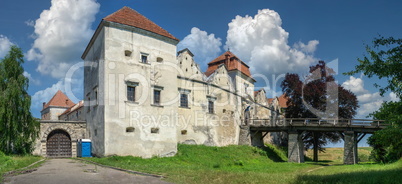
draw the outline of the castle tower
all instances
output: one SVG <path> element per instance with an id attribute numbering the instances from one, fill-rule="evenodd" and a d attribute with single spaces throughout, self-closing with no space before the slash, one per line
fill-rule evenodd
<path id="1" fill-rule="evenodd" d="M 64 112 L 71 107 L 75 105 L 64 93 L 59 90 L 55 94 L 48 103 L 43 102 L 43 108 L 41 111 L 41 119 L 44 120 L 59 120 L 59 115 L 60 115 Z"/>
<path id="2" fill-rule="evenodd" d="M 210 62 L 208 63 L 208 67 L 206 73 L 205 71 L 205 75 L 209 76 L 214 73 L 217 68 L 221 65 L 225 65 L 232 80 L 236 89 L 236 93 L 241 95 L 242 97 L 247 98 L 253 99 L 254 97 L 254 84 L 256 81 L 252 77 L 250 72 L 249 67 L 246 63 L 240 60 L 236 55 L 229 51 L 227 51 L 221 55 Z"/>
<path id="3" fill-rule="evenodd" d="M 98 156 L 117 155 L 130 155 L 143 157 L 162 156 L 171 156 L 177 152 L 177 141 L 174 114 L 177 114 L 178 102 L 177 72 L 176 47 L 179 40 L 162 28 L 136 11 L 128 7 L 124 7 L 103 19 L 94 34 L 82 56 L 85 62 L 84 77 L 84 94 L 87 125 L 90 137 L 93 141 L 93 153 Z"/>

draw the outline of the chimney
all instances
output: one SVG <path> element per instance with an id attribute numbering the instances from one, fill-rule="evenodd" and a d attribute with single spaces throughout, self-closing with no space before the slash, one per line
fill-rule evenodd
<path id="1" fill-rule="evenodd" d="M 66 105 L 68 105 L 68 101 L 70 100 L 66 99 Z"/>
<path id="2" fill-rule="evenodd" d="M 230 59 L 230 55 L 228 52 L 225 56 L 225 64 L 228 69 L 229 67 Z"/>
<path id="3" fill-rule="evenodd" d="M 45 106 L 46 102 L 43 102 L 43 109 Z"/>

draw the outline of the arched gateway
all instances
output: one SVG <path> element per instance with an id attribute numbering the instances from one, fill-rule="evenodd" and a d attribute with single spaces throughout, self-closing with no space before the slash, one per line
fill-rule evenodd
<path id="1" fill-rule="evenodd" d="M 72 144 L 70 135 L 65 131 L 61 129 L 58 129 L 54 130 L 48 135 L 46 143 L 46 151 L 47 149 L 46 155 L 49 157 L 71 157 L 72 155 Z"/>

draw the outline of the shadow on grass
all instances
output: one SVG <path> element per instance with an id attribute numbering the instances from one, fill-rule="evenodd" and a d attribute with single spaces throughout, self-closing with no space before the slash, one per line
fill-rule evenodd
<path id="1" fill-rule="evenodd" d="M 278 154 L 273 148 L 269 147 L 268 147 L 264 146 L 266 147 L 261 148 L 266 154 L 268 158 L 275 162 L 286 162 L 286 161 L 282 159 L 280 155 L 278 155 Z"/>
<path id="2" fill-rule="evenodd" d="M 328 175 L 299 175 L 293 183 L 295 184 L 304 183 L 308 184 L 311 183 L 317 184 L 318 183 L 364 183 L 366 184 L 371 183 L 375 184 L 380 183 L 393 183 L 397 184 L 398 183 L 402 183 L 402 168 L 398 169 L 375 171 L 365 171 L 353 172 L 343 173 Z"/>

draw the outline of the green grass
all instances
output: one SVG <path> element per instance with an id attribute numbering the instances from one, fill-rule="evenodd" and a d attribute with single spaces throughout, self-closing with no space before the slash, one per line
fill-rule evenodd
<path id="1" fill-rule="evenodd" d="M 342 148 L 326 148 L 325 152 L 319 152 L 318 157 L 319 161 L 323 162 L 327 162 L 333 165 L 334 164 L 343 164 L 344 149 Z M 358 154 L 359 162 L 370 162 L 371 160 L 369 158 L 372 148 L 370 147 L 360 147 L 362 148 L 358 148 Z M 312 160 L 313 156 L 313 150 L 311 149 L 309 149 L 306 154 L 306 156 Z"/>
<path id="2" fill-rule="evenodd" d="M 252 147 L 246 146 L 211 147 L 199 145 L 178 145 L 178 153 L 175 157 L 143 159 L 137 157 L 125 156 L 126 157 L 115 156 L 100 158 L 86 158 L 102 164 L 138 171 L 162 175 L 166 177 L 168 181 L 179 183 L 259 183 L 266 182 L 268 177 L 270 182 L 274 183 L 283 182 L 291 182 L 293 178 L 297 176 L 298 171 L 307 170 L 318 166 L 313 165 L 288 163 L 284 161 L 286 158 L 283 152 L 273 147 L 269 147 L 264 150 Z M 283 177 L 283 173 L 294 177 Z M 271 156 L 267 157 L 267 152 Z"/>
<path id="3" fill-rule="evenodd" d="M 293 183 L 312 183 L 316 184 L 325 183 L 361 183 L 368 184 L 393 183 L 398 184 L 402 183 L 402 159 L 397 162 L 392 164 L 382 165 L 384 164 L 368 164 L 346 165 L 341 165 L 327 166 L 309 173 L 305 174 L 299 175 Z"/>
<path id="4" fill-rule="evenodd" d="M 165 176 L 167 181 L 178 183 L 320 183 L 378 183 L 385 182 L 400 181 L 402 170 L 402 161 L 393 164 L 385 165 L 375 164 L 341 165 L 336 161 L 334 163 L 339 165 L 327 166 L 333 164 L 329 160 L 316 163 L 312 162 L 307 162 L 302 164 L 290 163 L 286 162 L 286 156 L 285 152 L 273 146 L 262 149 L 246 146 L 209 147 L 200 145 L 178 145 L 178 153 L 175 157 L 142 159 L 137 157 L 125 156 L 115 156 L 100 158 L 84 158 L 86 159 L 106 165 L 132 170 L 161 175 Z M 344 152 L 330 147 L 327 151 L 327 156 L 321 155 L 322 159 L 338 158 Z"/>
<path id="5" fill-rule="evenodd" d="M 43 157 L 33 156 L 10 156 L 4 155 L 1 151 L 0 154 L 0 184 L 4 176 L 3 175 L 7 172 L 17 170 L 28 166 L 37 161 L 41 160 L 42 158 Z"/>

